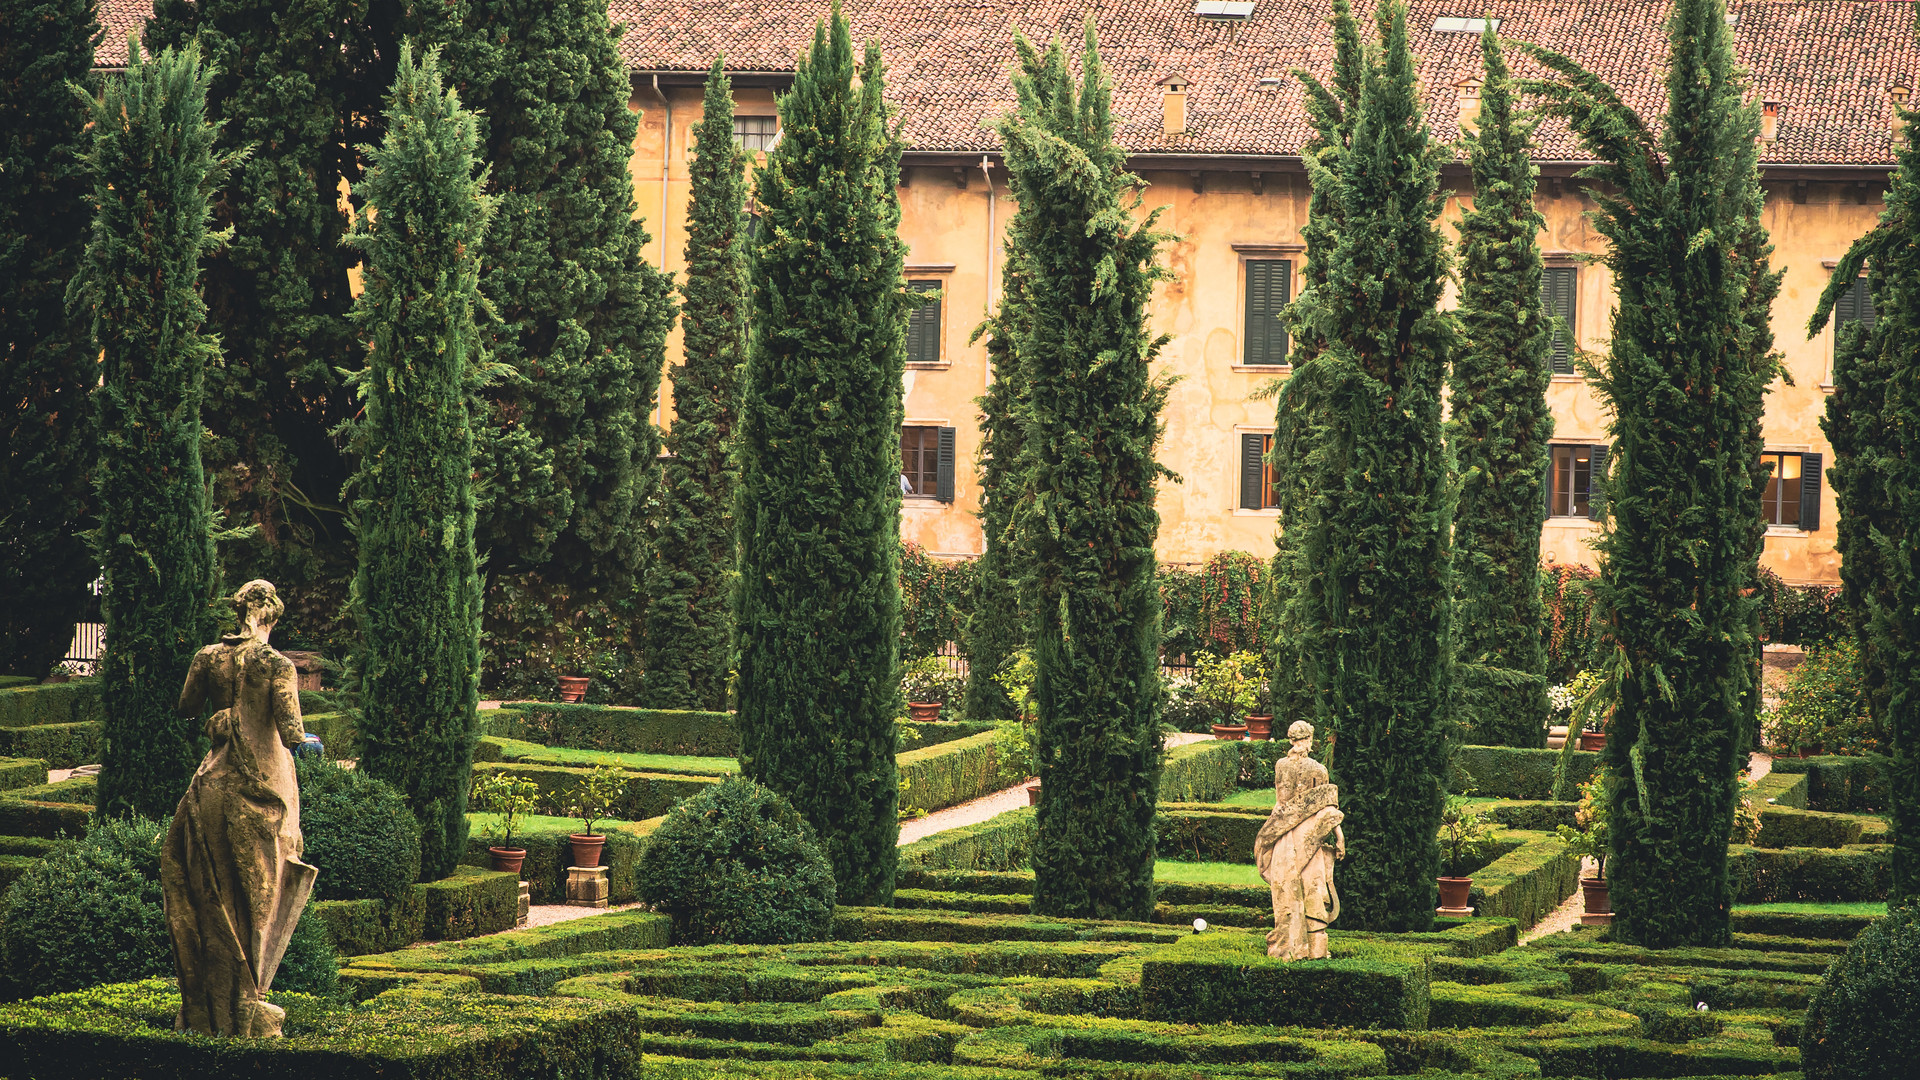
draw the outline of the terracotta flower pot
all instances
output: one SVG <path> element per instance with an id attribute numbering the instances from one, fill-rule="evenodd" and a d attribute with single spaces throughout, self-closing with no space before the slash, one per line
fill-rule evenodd
<path id="1" fill-rule="evenodd" d="M 1272 736 L 1272 725 L 1273 717 L 1268 715 L 1249 714 L 1245 722 L 1249 740 L 1256 741 L 1269 741 Z"/>
<path id="2" fill-rule="evenodd" d="M 1809 745 L 1796 748 L 1796 753 L 1798 758 L 1803 759 L 1820 756 L 1824 753 L 1824 745 L 1819 743 L 1814 743 Z"/>
<path id="3" fill-rule="evenodd" d="M 1248 731 L 1247 726 L 1243 724 L 1235 725 L 1211 724 L 1211 730 L 1216 739 L 1230 741 L 1239 741 L 1244 739 Z"/>
<path id="4" fill-rule="evenodd" d="M 587 688 L 590 682 L 590 677 L 580 676 L 559 676 L 558 681 L 561 701 L 571 703 L 578 703 L 582 701 Z"/>
<path id="5" fill-rule="evenodd" d="M 1606 732 L 1590 732 L 1582 731 L 1579 736 L 1579 750 L 1597 752 L 1604 747 L 1607 737 Z"/>
<path id="6" fill-rule="evenodd" d="M 492 870 L 520 874 L 526 854 L 526 848 L 511 848 L 489 847 Z"/>
<path id="7" fill-rule="evenodd" d="M 569 839 L 571 845 L 573 861 L 571 865 L 582 867 L 595 867 L 601 864 L 602 850 L 606 842 L 606 837 L 602 835 L 570 834 Z"/>
<path id="8" fill-rule="evenodd" d="M 1610 924 L 1612 918 L 1609 881 L 1602 878 L 1581 876 L 1580 880 L 1585 906 L 1585 913 L 1581 920 L 1583 924 L 1593 926 Z"/>
<path id="9" fill-rule="evenodd" d="M 1029 806 L 1035 806 L 1039 805 L 1041 796 L 1041 785 L 1039 781 L 1035 781 L 1026 785 L 1026 789 L 1029 799 Z"/>
<path id="10" fill-rule="evenodd" d="M 911 721 L 916 723 L 937 722 L 943 704 L 939 702 L 908 702 L 907 707 Z"/>
<path id="11" fill-rule="evenodd" d="M 1441 910 L 1446 911 L 1460 911 L 1467 908 L 1472 881 L 1471 877 L 1443 877 L 1437 879 L 1441 900 Z"/>
<path id="12" fill-rule="evenodd" d="M 70 682 L 70 676 L 66 673 L 62 672 L 58 672 L 49 675 L 43 680 L 43 684 L 48 685 L 66 684 Z"/>

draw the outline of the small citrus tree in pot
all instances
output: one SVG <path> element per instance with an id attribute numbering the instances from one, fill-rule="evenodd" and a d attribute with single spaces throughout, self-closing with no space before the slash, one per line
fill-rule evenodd
<path id="1" fill-rule="evenodd" d="M 1213 725 L 1213 733 L 1219 739 L 1238 740 L 1247 734 L 1246 718 L 1258 700 L 1262 675 L 1260 657 L 1242 650 L 1223 657 L 1203 654 L 1196 659 L 1196 694 L 1212 711 L 1217 718 Z"/>
<path id="2" fill-rule="evenodd" d="M 1013 717 L 1004 716 L 996 721 L 994 745 L 996 762 L 1002 782 L 1014 784 L 1037 775 L 1039 766 L 1033 739 L 1033 684 L 1037 673 L 1030 649 L 1022 648 L 1012 654 L 992 677 L 1013 705 Z M 1028 785 L 1030 804 L 1038 805 L 1039 785 L 1037 780 Z"/>
<path id="3" fill-rule="evenodd" d="M 1605 773 L 1602 769 L 1580 787 L 1581 797 L 1575 817 L 1577 827 L 1557 826 L 1557 834 L 1569 852 L 1577 856 L 1594 858 L 1595 875 L 1581 877 L 1586 913 L 1582 918 L 1583 925 L 1607 926 L 1612 922 L 1609 888 L 1605 873 L 1609 851 L 1608 807 L 1604 787 Z"/>
<path id="4" fill-rule="evenodd" d="M 1471 873 L 1476 868 L 1492 829 L 1471 806 L 1465 795 L 1451 794 L 1446 797 L 1442 813 L 1440 838 L 1443 874 L 1438 880 L 1441 896 L 1441 912 L 1445 914 L 1472 914 L 1468 902 L 1472 880 Z"/>
<path id="5" fill-rule="evenodd" d="M 534 812 L 539 789 L 533 781 L 501 772 L 490 772 L 476 778 L 470 798 L 473 804 L 496 817 L 485 825 L 485 835 L 490 843 L 489 851 L 493 870 L 519 874 L 526 855 L 526 850 L 513 844 L 513 828 L 517 818 Z"/>
<path id="6" fill-rule="evenodd" d="M 953 678 L 944 659 L 937 655 L 926 655 L 906 664 L 902 680 L 902 691 L 906 699 L 910 718 L 915 723 L 937 721 Z"/>
<path id="7" fill-rule="evenodd" d="M 568 808 L 569 814 L 580 819 L 584 825 L 583 833 L 569 835 L 574 867 L 597 867 L 607 838 L 594 832 L 595 823 L 606 818 L 625 792 L 627 776 L 624 771 L 609 765 L 601 765 L 587 773 L 575 790 Z"/>

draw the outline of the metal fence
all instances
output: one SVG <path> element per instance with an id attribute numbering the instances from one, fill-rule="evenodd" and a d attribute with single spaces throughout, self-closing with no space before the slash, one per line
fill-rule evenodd
<path id="1" fill-rule="evenodd" d="M 78 674 L 91 675 L 96 673 L 97 664 L 102 655 L 104 640 L 104 622 L 83 622 L 75 624 L 75 634 L 64 661 L 80 669 Z"/>

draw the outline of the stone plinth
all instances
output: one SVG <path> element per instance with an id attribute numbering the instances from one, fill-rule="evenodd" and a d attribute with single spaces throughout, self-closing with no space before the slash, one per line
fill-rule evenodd
<path id="1" fill-rule="evenodd" d="M 568 879 L 566 887 L 567 905 L 572 906 L 605 909 L 609 904 L 609 883 L 608 868 L 604 866 L 583 867 L 573 866 L 568 868 Z"/>
<path id="2" fill-rule="evenodd" d="M 523 927 L 527 924 L 530 910 L 530 884 L 523 880 L 518 883 L 518 892 L 516 926 Z"/>

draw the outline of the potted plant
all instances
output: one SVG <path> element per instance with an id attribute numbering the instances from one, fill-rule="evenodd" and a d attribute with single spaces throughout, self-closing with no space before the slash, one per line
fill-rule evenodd
<path id="1" fill-rule="evenodd" d="M 589 638 L 575 625 L 566 630 L 568 643 L 561 656 L 563 670 L 578 672 L 589 672 L 591 664 L 591 643 Z M 560 700 L 565 703 L 581 703 L 591 680 L 590 674 L 562 674 L 557 676 Z"/>
<path id="2" fill-rule="evenodd" d="M 917 723 L 937 721 L 944 702 L 949 677 L 945 659 L 936 655 L 927 655 L 906 665 L 901 684 L 911 721 Z"/>
<path id="3" fill-rule="evenodd" d="M 1443 806 L 1440 839 L 1443 874 L 1437 879 L 1441 898 L 1440 913 L 1451 915 L 1469 915 L 1473 912 L 1468 902 L 1472 882 L 1471 871 L 1482 852 L 1492 829 L 1470 805 L 1465 795 L 1449 794 Z"/>
<path id="4" fill-rule="evenodd" d="M 519 874 L 526 855 L 526 849 L 513 846 L 513 828 L 517 817 L 534 812 L 539 788 L 533 781 L 501 772 L 488 772 L 475 780 L 471 800 L 484 811 L 498 816 L 487 824 L 484 834 L 490 843 L 491 869 Z M 498 844 L 491 843 L 497 838 Z"/>
<path id="5" fill-rule="evenodd" d="M 1270 684 L 1267 679 L 1261 677 L 1255 687 L 1254 704 L 1251 711 L 1246 717 L 1247 736 L 1250 741 L 1271 741 L 1273 714 Z"/>
<path id="6" fill-rule="evenodd" d="M 1039 805 L 1040 782 L 1035 778 L 1039 765 L 1033 739 L 1033 685 L 1037 672 L 1030 650 L 1024 648 L 1015 652 L 991 678 L 1007 695 L 1015 715 L 996 721 L 994 742 L 996 762 L 1002 781 L 1011 784 L 1026 778 L 1030 805 Z"/>
<path id="7" fill-rule="evenodd" d="M 78 665 L 71 661 L 63 661 L 54 666 L 43 682 L 50 684 L 67 684 L 79 675 Z"/>
<path id="8" fill-rule="evenodd" d="M 1557 834 L 1570 853 L 1595 860 L 1595 874 L 1580 877 L 1586 912 L 1581 921 L 1584 925 L 1601 926 L 1610 924 L 1612 918 L 1608 883 L 1605 877 L 1605 867 L 1609 850 L 1607 807 L 1602 773 L 1597 773 L 1581 787 L 1581 799 L 1575 815 L 1576 827 L 1557 826 Z"/>
<path id="9" fill-rule="evenodd" d="M 1260 661 L 1253 653 L 1241 651 L 1224 656 L 1201 655 L 1196 662 L 1196 693 L 1217 718 L 1212 725 L 1212 731 L 1216 738 L 1226 740 L 1244 739 L 1248 729 L 1242 718 L 1253 709 L 1256 699 L 1256 679 Z"/>
<path id="10" fill-rule="evenodd" d="M 569 835 L 574 867 L 594 867 L 599 866 L 606 837 L 593 831 L 595 823 L 607 817 L 611 809 L 625 792 L 626 776 L 624 771 L 609 765 L 603 765 L 593 769 L 584 777 L 575 792 L 567 813 L 582 820 L 584 827 L 583 833 Z"/>

